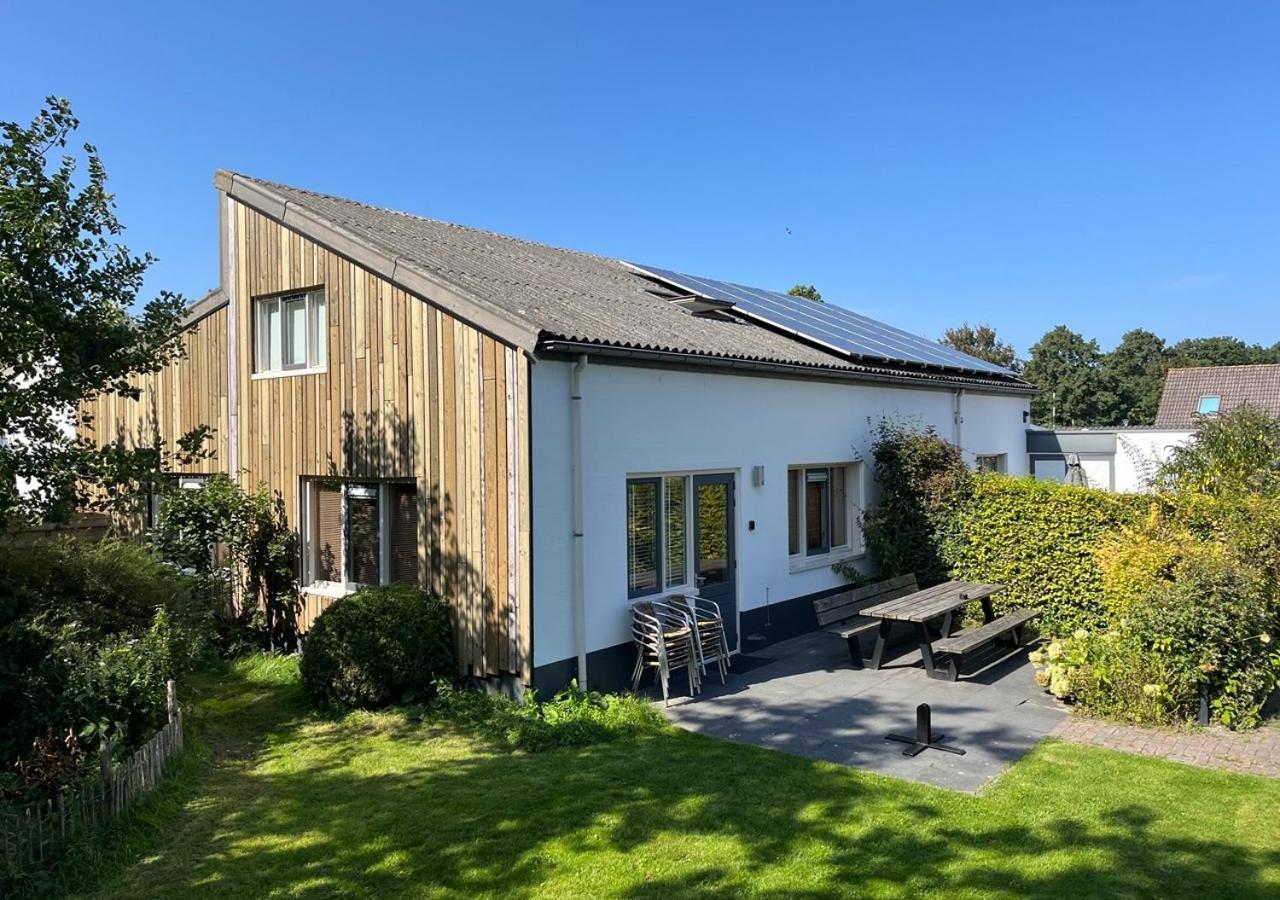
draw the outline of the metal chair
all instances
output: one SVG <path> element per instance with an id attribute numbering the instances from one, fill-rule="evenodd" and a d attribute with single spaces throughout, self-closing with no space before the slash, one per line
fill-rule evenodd
<path id="1" fill-rule="evenodd" d="M 638 653 L 633 673 L 633 691 L 637 690 L 645 668 L 655 668 L 665 703 L 669 703 L 669 682 L 672 672 L 682 667 L 687 670 L 691 698 L 701 689 L 701 681 L 699 675 L 700 659 L 695 638 L 693 621 L 688 612 L 664 601 L 644 600 L 632 605 L 632 635 Z"/>
<path id="2" fill-rule="evenodd" d="M 731 664 L 724 621 L 718 604 L 695 594 L 676 594 L 665 598 L 670 602 L 687 609 L 693 626 L 701 671 L 704 676 L 707 671 L 707 663 L 713 660 L 717 664 L 721 681 L 725 684 L 725 675 Z"/>

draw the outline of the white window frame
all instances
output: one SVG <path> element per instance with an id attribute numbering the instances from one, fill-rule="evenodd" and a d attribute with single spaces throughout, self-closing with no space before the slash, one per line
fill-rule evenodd
<path id="1" fill-rule="evenodd" d="M 975 455 L 975 469 L 978 471 L 987 471 L 1002 474 L 1007 474 L 1008 468 L 1008 453 L 980 453 Z M 983 460 L 994 460 L 994 468 L 983 469 Z"/>
<path id="2" fill-rule="evenodd" d="M 1221 409 L 1221 395 L 1211 394 L 1206 394 L 1199 397 L 1197 403 L 1197 415 L 1205 417 L 1212 417 L 1220 415 Z M 1203 411 L 1203 407 L 1206 400 L 1216 400 L 1213 411 L 1207 412 Z"/>
<path id="3" fill-rule="evenodd" d="M 379 585 L 390 585 L 390 539 L 392 487 L 399 485 L 415 483 L 406 479 L 377 480 L 348 479 L 339 481 L 342 498 L 340 511 L 342 540 L 342 582 L 316 580 L 318 549 L 315 532 L 318 513 L 317 484 L 331 480 L 317 477 L 303 477 L 301 481 L 300 501 L 302 513 L 300 517 L 301 565 L 303 590 L 309 593 L 339 596 L 352 593 L 368 585 L 349 580 L 349 565 L 347 495 L 350 488 L 374 487 L 377 491 L 378 519 Z"/>
<path id="4" fill-rule="evenodd" d="M 863 556 L 866 552 L 865 540 L 861 523 L 862 499 L 865 495 L 865 466 L 859 461 L 839 461 L 788 465 L 786 482 L 784 538 L 787 542 L 789 570 L 794 573 L 827 567 L 837 563 Z M 845 521 L 846 533 L 841 543 L 835 544 L 836 535 L 831 535 L 832 546 L 823 554 L 807 555 L 807 536 L 806 493 L 803 489 L 807 470 L 824 469 L 844 469 L 845 495 Z M 798 472 L 801 478 L 801 491 L 798 500 L 798 553 L 790 554 L 790 496 L 793 474 Z M 828 496 L 831 503 L 837 502 L 829 486 Z"/>
<path id="5" fill-rule="evenodd" d="M 214 475 L 207 473 L 166 473 L 160 477 L 169 482 L 180 489 L 187 490 L 202 490 Z M 148 531 L 155 528 L 158 524 L 162 493 L 159 489 L 150 491 L 147 498 L 147 521 L 146 526 Z"/>
<path id="6" fill-rule="evenodd" d="M 252 318 L 253 380 L 322 373 L 327 371 L 328 342 L 328 308 L 327 299 L 322 287 L 254 298 L 252 305 Z M 303 299 L 306 305 L 303 350 L 306 363 L 289 365 L 284 362 L 286 321 L 282 311 L 283 303 Z M 271 307 L 278 311 L 280 354 L 281 362 L 279 368 L 270 368 L 271 349 L 266 343 L 262 322 L 265 311 Z"/>

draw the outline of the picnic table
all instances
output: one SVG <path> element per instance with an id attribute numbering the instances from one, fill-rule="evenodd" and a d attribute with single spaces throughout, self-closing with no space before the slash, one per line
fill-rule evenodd
<path id="1" fill-rule="evenodd" d="M 895 621 L 914 625 L 924 667 L 929 677 L 954 681 L 958 675 L 957 658 L 972 649 L 990 642 L 1008 632 L 1015 632 L 1015 640 L 1021 642 L 1016 633 L 1020 626 L 1039 613 L 1035 610 L 1019 610 L 998 618 L 994 614 L 991 598 L 1004 589 L 1004 585 L 951 581 L 870 606 L 862 610 L 862 615 L 880 620 L 872 658 L 863 662 L 872 669 L 881 668 L 884 649 Z M 957 614 L 972 602 L 981 602 L 984 624 L 961 635 L 952 636 Z M 935 652 L 948 653 L 947 665 L 938 666 L 935 662 Z M 941 618 L 940 638 L 935 638 L 930 625 Z"/>

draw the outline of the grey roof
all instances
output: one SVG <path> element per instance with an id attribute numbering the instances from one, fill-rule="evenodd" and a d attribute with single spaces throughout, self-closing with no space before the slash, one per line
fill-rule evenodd
<path id="1" fill-rule="evenodd" d="M 565 349 L 568 343 L 714 359 L 750 361 L 857 375 L 904 377 L 1005 389 L 1030 390 L 1029 384 L 1015 377 L 994 377 L 892 365 L 868 365 L 739 318 L 706 318 L 651 292 L 657 286 L 621 261 L 466 227 L 236 174 L 220 173 L 216 181 L 240 200 L 234 188 L 248 184 L 250 206 L 255 198 L 269 202 L 288 225 L 291 209 L 354 241 L 357 250 L 370 249 L 391 258 L 389 268 L 395 272 L 413 270 L 500 315 L 526 324 L 537 333 L 540 348 Z"/>
<path id="2" fill-rule="evenodd" d="M 1280 416 L 1280 365 L 1274 364 L 1178 368 L 1172 369 L 1167 373 L 1155 424 L 1159 428 L 1194 428 L 1199 420 L 1198 409 L 1200 398 L 1206 396 L 1220 396 L 1219 412 L 1226 412 L 1246 404 L 1256 407 L 1276 416 Z"/>
<path id="3" fill-rule="evenodd" d="M 190 325 L 204 318 L 227 304 L 229 299 L 221 288 L 215 288 L 199 300 L 187 307 L 183 325 Z"/>

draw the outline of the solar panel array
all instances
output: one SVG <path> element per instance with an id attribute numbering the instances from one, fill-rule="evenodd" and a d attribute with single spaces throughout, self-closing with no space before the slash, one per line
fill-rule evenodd
<path id="1" fill-rule="evenodd" d="M 837 305 L 814 301 L 792 295 L 684 274 L 656 267 L 630 264 L 638 270 L 694 294 L 732 303 L 737 311 L 746 316 L 838 351 L 858 357 L 1000 375 L 1012 374 L 1009 370 L 941 344 L 874 320 Z"/>

